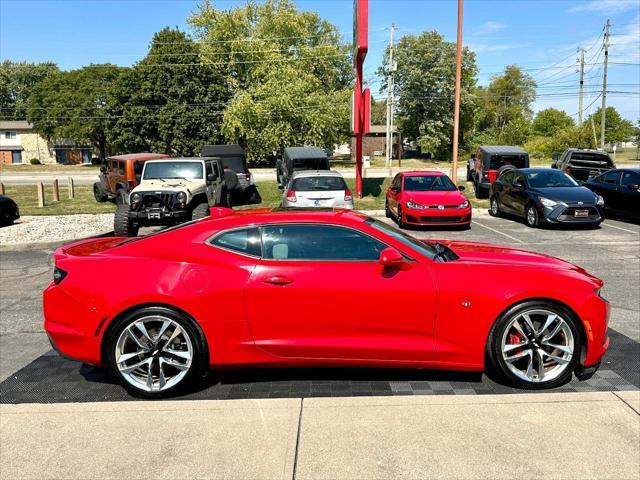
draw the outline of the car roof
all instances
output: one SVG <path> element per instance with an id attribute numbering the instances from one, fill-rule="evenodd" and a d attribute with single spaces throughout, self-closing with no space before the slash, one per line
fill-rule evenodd
<path id="1" fill-rule="evenodd" d="M 170 155 L 166 154 L 144 152 L 140 153 L 126 154 L 106 157 L 111 160 L 132 161 L 150 160 L 163 159 L 170 158 Z"/>
<path id="2" fill-rule="evenodd" d="M 320 176 L 329 177 L 338 177 L 343 178 L 342 174 L 334 170 L 303 170 L 301 171 L 296 171 L 293 173 L 291 178 L 294 179 L 302 177 L 316 177 Z"/>
<path id="3" fill-rule="evenodd" d="M 446 173 L 443 172 L 438 170 L 424 170 L 420 171 L 416 170 L 417 171 L 409 171 L 401 172 L 401 175 L 406 176 L 426 176 L 424 175 L 431 176 L 446 176 Z"/>
<path id="4" fill-rule="evenodd" d="M 567 150 L 570 152 L 579 152 L 592 153 L 597 154 L 608 155 L 608 153 L 602 150 L 592 149 L 583 149 L 575 148 L 571 148 Z"/>
<path id="5" fill-rule="evenodd" d="M 206 161 L 215 160 L 213 161 L 222 160 L 218 157 L 172 157 L 174 158 L 165 159 L 153 160 L 153 163 L 167 163 L 179 161 Z"/>
<path id="6" fill-rule="evenodd" d="M 202 156 L 225 156 L 236 155 L 245 156 L 245 151 L 241 146 L 237 144 L 228 144 L 226 145 L 207 145 L 203 146 L 202 151 Z"/>
<path id="7" fill-rule="evenodd" d="M 285 155 L 292 159 L 308 159 L 327 158 L 326 152 L 322 149 L 318 147 L 288 147 L 284 149 Z"/>
<path id="8" fill-rule="evenodd" d="M 501 154 L 510 153 L 527 154 L 527 152 L 521 148 L 516 146 L 499 145 L 491 146 L 485 145 L 478 148 L 483 151 L 490 153 Z"/>

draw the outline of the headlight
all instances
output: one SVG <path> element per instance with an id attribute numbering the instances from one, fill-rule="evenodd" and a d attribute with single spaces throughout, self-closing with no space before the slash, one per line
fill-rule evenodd
<path id="1" fill-rule="evenodd" d="M 181 191 L 181 192 L 178 193 L 176 198 L 179 203 L 185 203 L 187 198 L 187 197 L 186 193 Z"/>
<path id="2" fill-rule="evenodd" d="M 548 199 L 544 197 L 539 197 L 539 199 L 542 205 L 547 208 L 552 208 L 559 204 L 555 201 L 554 200 Z"/>
<path id="3" fill-rule="evenodd" d="M 596 288 L 595 293 L 602 299 L 608 302 L 606 295 L 605 287 L 604 286 L 597 289 Z"/>
<path id="4" fill-rule="evenodd" d="M 469 207 L 469 201 L 466 200 L 457 207 L 459 208 L 465 208 Z"/>
<path id="5" fill-rule="evenodd" d="M 135 192 L 130 195 L 130 203 L 137 203 L 140 201 L 141 197 L 140 193 L 136 192 Z"/>
<path id="6" fill-rule="evenodd" d="M 596 202 L 598 206 L 604 206 L 604 198 L 600 195 L 596 195 Z"/>
<path id="7" fill-rule="evenodd" d="M 405 203 L 407 207 L 413 209 L 423 209 L 427 208 L 426 206 L 409 201 Z"/>

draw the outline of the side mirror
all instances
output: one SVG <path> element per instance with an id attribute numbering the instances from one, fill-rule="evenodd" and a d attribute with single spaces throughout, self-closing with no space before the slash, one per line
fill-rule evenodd
<path id="1" fill-rule="evenodd" d="M 279 190 L 284 190 L 284 186 L 279 184 L 278 187 Z"/>
<path id="2" fill-rule="evenodd" d="M 139 174 L 135 175 L 135 179 L 137 183 L 140 183 L 141 181 L 141 176 L 142 175 Z"/>
<path id="3" fill-rule="evenodd" d="M 207 174 L 206 181 L 208 182 L 212 182 L 216 180 L 216 176 L 213 174 Z"/>
<path id="4" fill-rule="evenodd" d="M 390 189 L 390 191 L 394 193 L 398 193 L 400 190 L 400 188 L 396 186 L 391 186 Z"/>
<path id="5" fill-rule="evenodd" d="M 522 183 L 518 182 L 515 182 L 512 184 L 515 189 L 522 190 L 524 188 Z"/>
<path id="6" fill-rule="evenodd" d="M 104 174 L 105 173 L 107 173 L 107 169 L 106 165 L 101 165 L 99 169 L 100 172 Z"/>
<path id="7" fill-rule="evenodd" d="M 459 191 L 463 191 L 467 188 L 465 186 L 461 185 L 457 187 Z"/>
<path id="8" fill-rule="evenodd" d="M 387 267 L 399 267 L 405 263 L 404 257 L 394 248 L 388 247 L 381 251 L 379 258 L 379 262 L 382 266 Z"/>

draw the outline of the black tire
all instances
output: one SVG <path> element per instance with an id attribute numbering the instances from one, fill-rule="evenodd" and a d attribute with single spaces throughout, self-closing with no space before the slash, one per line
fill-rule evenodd
<path id="1" fill-rule="evenodd" d="M 207 370 L 208 360 L 208 350 L 201 330 L 193 320 L 178 312 L 166 307 L 147 307 L 129 313 L 117 320 L 109 330 L 105 342 L 103 351 L 106 357 L 106 361 L 110 374 L 131 394 L 138 397 L 150 399 L 163 398 L 176 395 L 187 390 L 197 380 L 203 377 Z M 127 381 L 119 371 L 115 356 L 116 345 L 120 334 L 130 325 L 142 317 L 158 316 L 169 319 L 177 323 L 187 334 L 191 342 L 193 353 L 190 367 L 186 375 L 175 385 L 165 390 L 150 392 L 138 388 Z"/>
<path id="2" fill-rule="evenodd" d="M 121 188 L 116 191 L 116 195 L 115 200 L 117 205 L 127 205 L 127 195 L 125 190 Z"/>
<path id="3" fill-rule="evenodd" d="M 129 205 L 123 204 L 125 205 L 118 205 L 116 211 L 114 215 L 114 236 L 130 237 L 134 237 L 138 235 L 139 228 L 133 225 L 128 216 L 130 209 Z"/>
<path id="4" fill-rule="evenodd" d="M 500 316 L 493 325 L 487 341 L 486 350 L 490 365 L 487 365 L 487 370 L 495 372 L 504 380 L 516 387 L 534 390 L 558 387 L 569 380 L 579 361 L 584 340 L 582 328 L 579 321 L 572 312 L 562 306 L 550 301 L 535 300 L 525 302 L 512 307 Z M 561 374 L 550 380 L 536 383 L 527 381 L 515 375 L 509 368 L 503 357 L 501 349 L 501 340 L 511 321 L 524 311 L 543 309 L 562 317 L 571 331 L 574 343 L 571 359 Z"/>
<path id="5" fill-rule="evenodd" d="M 224 171 L 224 182 L 227 190 L 231 191 L 239 189 L 240 187 L 239 181 L 236 172 L 228 169 Z"/>
<path id="6" fill-rule="evenodd" d="M 100 203 L 102 203 L 107 202 L 108 198 L 108 196 L 104 191 L 100 182 L 95 182 L 93 186 L 93 191 L 95 200 Z"/>
<path id="7" fill-rule="evenodd" d="M 259 204 L 263 201 L 255 185 L 253 185 L 247 188 L 247 203 L 252 205 Z"/>
<path id="8" fill-rule="evenodd" d="M 500 207 L 499 205 L 499 201 L 496 195 L 492 196 L 490 202 L 489 214 L 494 217 L 500 217 L 501 215 Z"/>
<path id="9" fill-rule="evenodd" d="M 192 219 L 195 220 L 207 217 L 210 213 L 208 204 L 203 202 L 195 206 L 192 211 Z"/>
<path id="10" fill-rule="evenodd" d="M 525 209 L 525 224 L 531 228 L 538 228 L 540 225 L 539 212 L 534 204 L 530 203 Z M 531 211 L 531 216 L 530 214 Z"/>
<path id="11" fill-rule="evenodd" d="M 388 205 L 388 201 L 386 199 L 385 202 L 385 217 L 387 218 L 391 218 L 392 216 L 391 212 Z"/>
<path id="12" fill-rule="evenodd" d="M 403 221 L 402 209 L 400 205 L 398 205 L 397 209 L 397 213 L 396 220 L 398 227 L 402 229 L 403 228 L 406 226 L 404 220 Z"/>

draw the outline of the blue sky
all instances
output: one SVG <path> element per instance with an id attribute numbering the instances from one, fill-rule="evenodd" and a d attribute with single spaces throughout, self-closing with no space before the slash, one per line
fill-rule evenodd
<path id="1" fill-rule="evenodd" d="M 539 83 L 539 97 L 535 105 L 535 110 L 552 106 L 574 115 L 578 110 L 576 60 L 576 47 L 590 48 L 585 57 L 594 63 L 601 62 L 599 35 L 607 18 L 612 20 L 610 58 L 611 63 L 630 63 L 635 65 L 610 65 L 608 90 L 619 92 L 635 92 L 635 95 L 611 93 L 607 104 L 615 106 L 622 115 L 636 122 L 640 116 L 640 0 L 499 0 L 465 0 L 464 43 L 477 53 L 480 83 L 485 85 L 492 74 L 498 73 L 508 64 L 515 63 L 528 70 Z M 153 33 L 166 26 L 188 29 L 186 19 L 197 7 L 197 1 L 97 0 L 0 0 L 0 59 L 36 61 L 52 60 L 66 69 L 93 63 L 111 62 L 120 65 L 130 65 L 144 56 Z M 370 0 L 370 51 L 365 63 L 365 76 L 371 81 L 375 97 L 379 96 L 375 75 L 388 40 L 388 29 L 393 21 L 398 28 L 395 38 L 435 29 L 455 42 L 457 13 L 456 1 L 449 0 Z M 296 0 L 301 9 L 314 10 L 338 27 L 346 42 L 351 42 L 353 0 Z M 592 110 L 601 104 L 596 92 L 601 86 L 601 65 L 587 65 L 585 107 L 593 102 Z M 220 8 L 229 8 L 244 2 L 219 0 L 214 3 Z"/>

